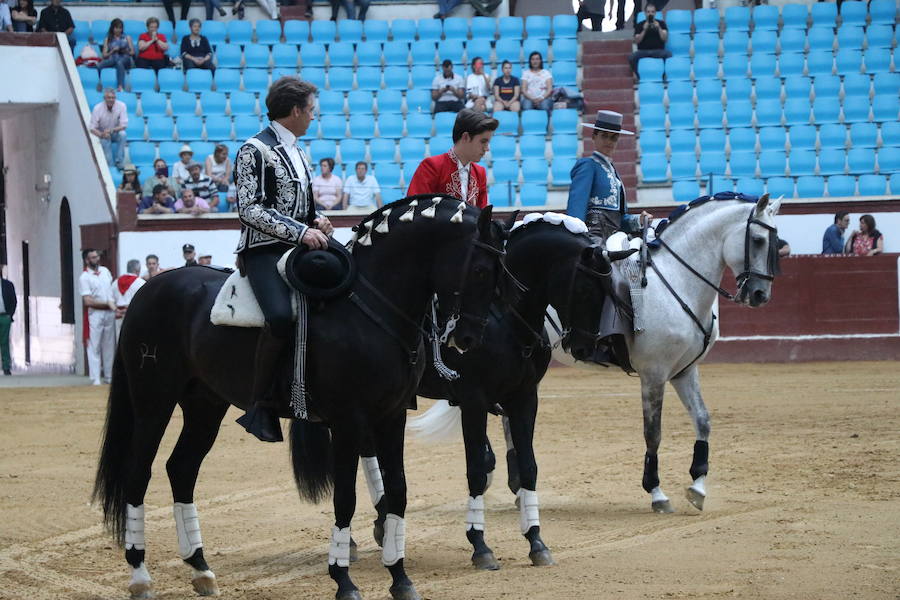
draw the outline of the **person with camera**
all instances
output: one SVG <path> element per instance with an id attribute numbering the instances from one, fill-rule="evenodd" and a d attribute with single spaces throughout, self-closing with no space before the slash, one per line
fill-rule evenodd
<path id="1" fill-rule="evenodd" d="M 646 19 L 635 26 L 634 41 L 637 45 L 637 50 L 632 53 L 629 60 L 636 79 L 640 79 L 638 72 L 638 61 L 644 58 L 658 58 L 665 59 L 672 56 L 671 52 L 665 49 L 665 45 L 668 38 L 668 31 L 665 22 L 656 18 L 657 9 L 654 4 L 648 3 L 644 10 Z"/>
<path id="2" fill-rule="evenodd" d="M 457 113 L 464 108 L 463 98 L 465 97 L 465 82 L 462 77 L 454 72 L 452 61 L 445 59 L 442 63 L 442 72 L 435 75 L 432 85 L 432 98 L 435 102 L 434 107 L 434 113 L 445 112 L 453 112 Z"/>

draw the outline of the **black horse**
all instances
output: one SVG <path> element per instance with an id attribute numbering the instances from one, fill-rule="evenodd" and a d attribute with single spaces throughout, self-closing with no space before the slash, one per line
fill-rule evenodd
<path id="1" fill-rule="evenodd" d="M 308 323 L 307 384 L 310 413 L 322 423 L 292 420 L 290 435 L 294 474 L 301 496 L 319 502 L 333 487 L 335 516 L 328 570 L 338 586 L 338 600 L 362 598 L 349 576 L 349 527 L 356 503 L 355 484 L 359 456 L 377 457 L 383 470 L 382 501 L 391 535 L 382 557 L 393 578 L 390 590 L 395 599 L 410 600 L 419 597 L 403 568 L 406 491 L 402 457 L 406 416 L 425 366 L 421 324 L 437 295 L 437 316 L 446 331 L 455 323 L 451 338 L 460 348 L 475 348 L 483 334 L 489 304 L 500 276 L 504 229 L 491 221 L 490 206 L 482 212 L 451 197 L 419 196 L 389 204 L 360 222 L 353 251 L 359 274 L 348 295 L 320 306 L 311 304 Z M 231 404 L 245 409 L 251 403 L 252 361 L 259 329 L 215 326 L 209 322 L 210 309 L 228 274 L 214 269 L 189 268 L 170 271 L 152 279 L 131 302 L 118 345 L 94 497 L 102 502 L 106 526 L 125 549 L 125 557 L 132 569 L 131 593 L 138 598 L 151 594 L 151 580 L 144 564 L 143 502 L 155 453 L 176 405 L 182 407 L 184 426 L 166 467 L 173 492 L 180 556 L 193 570 L 193 587 L 203 596 L 219 591 L 204 556 L 193 492 L 201 463 L 213 444 L 226 411 Z M 286 403 L 282 416 L 291 417 Z"/>
<path id="2" fill-rule="evenodd" d="M 494 301 L 483 345 L 464 354 L 444 351 L 447 365 L 459 372 L 459 379 L 449 382 L 441 378 L 433 368 L 427 369 L 418 389 L 419 396 L 448 400 L 460 407 L 465 447 L 469 493 L 466 536 L 474 548 L 472 563 L 479 568 L 496 570 L 500 566 L 484 540 L 484 494 L 496 462 L 486 434 L 487 413 L 503 414 L 507 438 L 516 451 L 508 455 L 511 474 L 519 473 L 520 481 L 509 483 L 519 505 L 521 531 L 530 544 L 529 557 L 535 566 L 552 564 L 552 554 L 541 539 L 536 491 L 537 467 L 533 449 L 533 438 L 538 402 L 538 386 L 549 365 L 551 350 L 544 328 L 544 317 L 548 305 L 553 306 L 561 320 L 564 349 L 581 361 L 589 358 L 594 354 L 604 299 L 611 294 L 610 263 L 632 252 L 605 253 L 587 233 L 572 233 L 564 226 L 538 220 L 514 229 L 507 244 L 507 267 L 523 288 L 516 302 Z M 443 429 L 456 417 L 455 412 L 435 406 L 438 416 L 421 425 L 423 438 L 434 428 Z M 376 523 L 376 538 L 381 533 Z"/>

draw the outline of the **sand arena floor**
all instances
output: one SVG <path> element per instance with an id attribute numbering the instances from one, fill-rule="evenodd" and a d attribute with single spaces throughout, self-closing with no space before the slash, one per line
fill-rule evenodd
<path id="1" fill-rule="evenodd" d="M 409 487 L 407 569 L 422 596 L 429 599 L 616 598 L 898 599 L 900 593 L 900 370 L 896 363 L 834 363 L 793 365 L 710 365 L 701 367 L 705 393 L 713 422 L 708 500 L 701 515 L 684 500 L 693 439 L 691 423 L 670 387 L 667 391 L 660 462 L 661 484 L 679 509 L 675 515 L 651 514 L 649 496 L 639 487 L 644 449 L 638 381 L 612 371 L 608 375 L 557 368 L 544 380 L 536 443 L 543 538 L 553 551 L 557 567 L 531 568 L 501 460 L 494 486 L 487 492 L 487 539 L 503 566 L 499 572 L 481 572 L 471 568 L 464 526 L 466 491 L 462 442 L 436 447 L 407 442 L 407 472 Z M 106 402 L 106 388 L 0 389 L 0 599 L 126 599 L 129 573 L 121 552 L 101 530 L 99 510 L 88 505 Z M 250 438 L 232 421 L 240 414 L 233 408 L 200 475 L 196 496 L 207 557 L 226 599 L 332 599 L 335 588 L 325 572 L 332 506 L 302 504 L 292 485 L 286 445 L 265 445 Z M 188 571 L 179 558 L 164 463 L 181 426 L 177 410 L 156 461 L 147 499 L 148 564 L 160 599 L 193 598 Z M 362 559 L 350 571 L 366 599 L 387 599 L 390 580 L 370 533 L 373 514 L 361 476 L 355 531 Z M 503 447 L 499 420 L 490 425 L 496 448 Z"/>

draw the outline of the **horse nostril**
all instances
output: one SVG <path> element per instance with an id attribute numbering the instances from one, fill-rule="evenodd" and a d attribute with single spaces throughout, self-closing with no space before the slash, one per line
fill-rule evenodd
<path id="1" fill-rule="evenodd" d="M 754 302 L 758 305 L 765 303 L 767 299 L 765 291 L 760 290 L 756 290 L 753 294 L 753 298 Z"/>
<path id="2" fill-rule="evenodd" d="M 474 337 L 470 335 L 462 336 L 462 346 L 464 349 L 468 349 L 472 347 L 475 343 Z"/>

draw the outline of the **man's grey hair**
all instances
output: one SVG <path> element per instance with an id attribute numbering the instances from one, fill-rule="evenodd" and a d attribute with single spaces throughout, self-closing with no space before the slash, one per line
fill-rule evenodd
<path id="1" fill-rule="evenodd" d="M 141 262 L 137 259 L 132 259 L 127 262 L 126 269 L 128 273 L 139 275 L 141 270 Z"/>
<path id="2" fill-rule="evenodd" d="M 108 93 L 112 93 L 114 95 L 116 94 L 116 90 L 111 87 L 107 87 L 103 89 L 103 94 L 104 96 L 108 94 Z"/>

